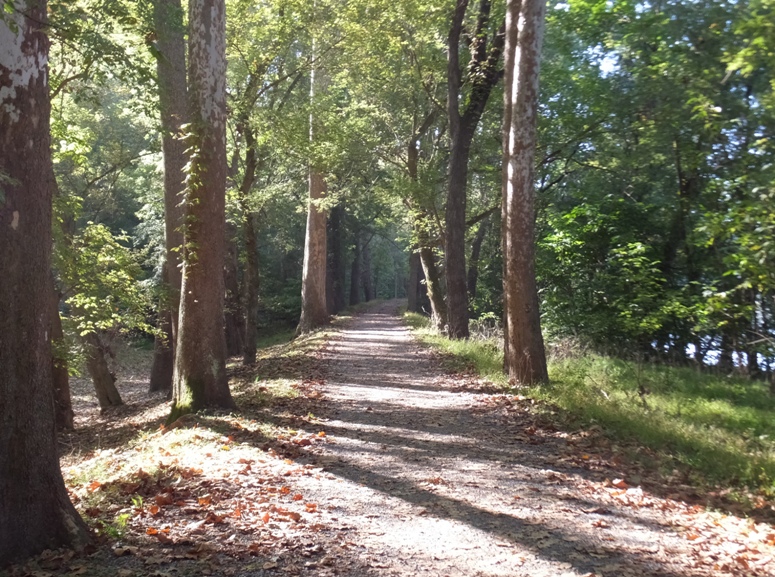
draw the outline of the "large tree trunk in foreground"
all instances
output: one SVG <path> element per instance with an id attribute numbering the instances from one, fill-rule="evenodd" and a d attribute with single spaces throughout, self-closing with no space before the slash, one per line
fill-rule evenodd
<path id="1" fill-rule="evenodd" d="M 173 407 L 168 420 L 172 422 L 183 414 L 198 411 L 206 407 L 234 408 L 225 368 L 226 347 L 223 326 L 224 314 L 224 275 L 226 155 L 225 142 L 226 109 L 225 8 L 224 0 L 192 0 L 189 5 L 189 84 L 191 103 L 192 136 L 189 143 L 194 150 L 186 192 L 183 267 L 179 323 L 173 382 Z"/>
<path id="2" fill-rule="evenodd" d="M 302 310 L 296 333 L 301 335 L 328 323 L 329 319 L 327 307 L 326 292 L 327 250 L 327 219 L 326 212 L 319 202 L 326 198 L 327 187 L 322 168 L 311 162 L 309 170 L 309 195 L 302 279 Z M 325 77 L 319 69 L 312 67 L 310 97 L 314 101 L 317 94 L 325 89 Z M 310 115 L 310 141 L 314 143 L 319 131 L 316 117 Z M 313 45 L 313 57 L 316 52 Z"/>
<path id="3" fill-rule="evenodd" d="M 88 529 L 70 502 L 60 470 L 56 444 L 49 332 L 51 296 L 50 257 L 51 251 L 51 202 L 55 184 L 50 152 L 50 109 L 47 78 L 48 39 L 46 35 L 47 8 L 45 0 L 16 0 L 13 4 L 15 11 L 0 18 L 0 170 L 3 178 L 0 206 L 0 358 L 0 561 L 0 565 L 50 549 L 66 546 L 82 546 L 90 540 Z"/>
<path id="4" fill-rule="evenodd" d="M 72 401 L 69 383 L 69 375 L 64 340 L 64 335 L 59 308 L 60 295 L 52 279 L 51 283 L 49 312 L 50 318 L 50 337 L 52 348 L 52 381 L 54 394 L 55 412 L 55 421 L 58 430 L 72 430 L 74 426 L 74 414 L 72 406 Z"/>
<path id="5" fill-rule="evenodd" d="M 185 187 L 185 167 L 188 162 L 186 151 L 187 145 L 182 138 L 182 126 L 188 122 L 188 108 L 183 13 L 180 0 L 154 0 L 153 15 L 156 37 L 155 48 L 160 116 L 162 128 L 162 145 L 164 164 L 164 191 L 166 266 L 159 317 L 164 335 L 156 337 L 150 391 L 171 391 L 173 374 L 174 348 L 177 336 L 181 281 L 180 250 L 183 240 L 182 232 L 183 218 L 183 194 Z"/>
<path id="6" fill-rule="evenodd" d="M 511 383 L 525 385 L 548 381 L 545 353 L 540 324 L 539 305 L 535 275 L 535 204 L 534 171 L 540 61 L 546 5 L 544 0 L 507 0 L 507 18 L 505 108 L 509 124 L 507 138 L 504 144 L 504 186 L 503 193 L 505 265 L 504 288 L 506 327 L 505 339 L 507 343 L 505 365 Z"/>

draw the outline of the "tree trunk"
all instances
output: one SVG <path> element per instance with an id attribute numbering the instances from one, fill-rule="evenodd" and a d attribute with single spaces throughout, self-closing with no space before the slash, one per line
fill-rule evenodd
<path id="1" fill-rule="evenodd" d="M 540 60 L 546 4 L 543 0 L 507 0 L 506 55 L 507 82 L 504 92 L 505 106 L 508 110 L 509 130 L 508 140 L 504 144 L 505 151 L 503 208 L 505 212 L 505 227 L 503 231 L 505 247 L 504 308 L 507 319 L 505 339 L 508 343 L 505 363 L 510 383 L 522 385 L 547 382 L 548 377 L 543 339 L 541 333 L 539 307 L 535 275 L 535 205 L 534 170 Z"/>
<path id="2" fill-rule="evenodd" d="M 460 62 L 460 46 L 468 0 L 458 0 L 448 38 L 448 91 L 447 108 L 450 132 L 450 153 L 448 169 L 448 192 L 445 219 L 445 269 L 448 315 L 448 333 L 451 338 L 460 339 L 469 337 L 467 284 L 465 263 L 466 195 L 469 156 L 472 141 L 492 89 L 499 80 L 498 63 L 503 47 L 503 27 L 496 33 L 488 44 L 488 28 L 490 20 L 491 1 L 481 0 L 475 29 L 472 35 L 473 41 L 469 48 L 471 59 L 466 68 L 469 93 L 466 98 L 461 98 L 463 80 Z M 459 111 L 461 99 L 467 103 L 464 112 Z"/>
<path id="3" fill-rule="evenodd" d="M 256 215 L 248 212 L 245 216 L 245 241 L 246 261 L 244 281 L 245 285 L 245 332 L 243 358 L 243 365 L 251 365 L 255 363 L 257 352 L 258 326 L 259 294 L 259 269 Z"/>
<path id="4" fill-rule="evenodd" d="M 374 286 L 372 273 L 370 249 L 369 248 L 370 240 L 363 244 L 361 252 L 362 257 L 361 280 L 365 302 L 369 302 L 375 298 L 374 291 Z"/>
<path id="5" fill-rule="evenodd" d="M 490 226 L 490 217 L 486 217 L 481 223 L 473 241 L 467 278 L 467 282 L 469 299 L 472 301 L 476 298 L 479 269 L 479 263 L 482 245 Z"/>
<path id="6" fill-rule="evenodd" d="M 356 305 L 360 303 L 361 273 L 361 254 L 360 233 L 356 232 L 355 237 L 354 254 L 351 269 L 349 302 L 350 306 Z"/>
<path id="7" fill-rule="evenodd" d="M 431 308 L 431 324 L 434 330 L 438 332 L 444 331 L 447 323 L 447 310 L 441 286 L 441 276 L 436 265 L 436 260 L 427 231 L 415 215 L 415 232 L 419 248 L 419 258 L 425 279 L 426 294 Z M 414 184 L 418 182 L 418 153 L 416 139 L 412 139 L 407 148 L 407 166 L 410 179 Z"/>
<path id="8" fill-rule="evenodd" d="M 90 540 L 88 529 L 70 502 L 60 470 L 56 444 L 54 405 L 52 400 L 51 349 L 49 335 L 51 292 L 50 262 L 51 250 L 51 203 L 55 184 L 50 151 L 50 105 L 48 97 L 48 71 L 47 4 L 45 0 L 14 0 L 13 9 L 0 18 L 0 118 L 0 174 L 4 175 L 0 199 L 0 368 L 0 539 L 0 565 L 36 554 L 46 549 L 83 546 Z"/>
<path id="9" fill-rule="evenodd" d="M 328 287 L 328 305 L 330 314 L 336 314 L 345 308 L 345 264 L 343 258 L 342 230 L 344 219 L 344 206 L 340 204 L 331 209 L 328 222 L 328 271 L 327 275 Z"/>
<path id="10" fill-rule="evenodd" d="M 425 232 L 418 229 L 417 234 L 420 247 L 420 258 L 425 278 L 426 290 L 427 296 L 430 302 L 431 310 L 431 324 L 434 330 L 440 332 L 444 331 L 447 324 L 447 309 L 445 304 L 441 287 L 441 277 L 436 262 L 436 257 Z"/>
<path id="11" fill-rule="evenodd" d="M 155 336 L 154 343 L 154 354 L 149 383 L 149 393 L 164 392 L 170 393 L 174 364 L 174 343 L 172 317 L 172 312 L 169 305 L 169 291 L 166 289 L 159 308 L 158 329 L 163 334 Z M 169 288 L 169 261 L 165 261 L 162 270 L 162 286 Z"/>
<path id="12" fill-rule="evenodd" d="M 69 376 L 62 324 L 59 309 L 60 295 L 52 279 L 50 295 L 50 336 L 52 348 L 52 378 L 55 408 L 55 420 L 58 430 L 72 430 L 74 426 L 74 415 L 69 384 Z"/>
<path id="13" fill-rule="evenodd" d="M 253 213 L 249 196 L 255 181 L 258 164 L 258 153 L 252 128 L 245 121 L 243 129 L 245 137 L 246 147 L 245 170 L 240 188 L 240 196 L 242 205 L 244 224 L 246 260 L 244 278 L 244 311 L 245 321 L 243 359 L 243 365 L 252 365 L 256 362 L 258 331 L 259 288 L 259 272 L 257 226 L 257 215 Z"/>
<path id="14" fill-rule="evenodd" d="M 168 421 L 172 422 L 182 415 L 208 407 L 235 408 L 228 385 L 225 367 L 224 308 L 224 275 L 226 155 L 225 140 L 226 110 L 225 7 L 224 0 L 191 0 L 189 8 L 189 85 L 191 100 L 192 135 L 188 142 L 193 151 L 186 194 L 183 264 L 180 310 L 173 382 L 173 406 Z"/>
<path id="15" fill-rule="evenodd" d="M 421 265 L 420 256 L 415 245 L 412 249 L 409 260 L 409 277 L 407 285 L 407 308 L 408 312 L 420 313 L 421 309 L 420 307 L 421 269 Z"/>
<path id="16" fill-rule="evenodd" d="M 445 220 L 445 271 L 447 298 L 447 313 L 448 335 L 452 338 L 461 339 L 469 337 L 468 316 L 468 297 L 466 281 L 465 258 L 466 210 L 466 198 L 468 161 L 472 134 L 470 135 L 457 131 L 452 137 L 449 165 L 449 174 L 448 193 Z"/>
<path id="17" fill-rule="evenodd" d="M 107 349 L 97 333 L 92 332 L 82 336 L 81 340 L 85 349 L 87 369 L 92 380 L 101 410 L 124 404 L 115 385 L 116 378 L 114 373 L 110 370 L 106 357 Z"/>
<path id="18" fill-rule="evenodd" d="M 166 268 L 163 280 L 163 293 L 159 314 L 163 334 L 156 338 L 150 385 L 150 391 L 172 391 L 174 349 L 177 338 L 181 281 L 180 248 L 182 244 L 183 206 L 181 201 L 185 186 L 185 168 L 189 160 L 186 151 L 187 145 L 182 138 L 182 126 L 188 123 L 188 110 L 183 13 L 180 0 L 154 0 L 153 17 L 156 35 L 155 48 L 160 117 L 162 129 L 162 146 L 164 166 L 164 187 Z"/>
<path id="19" fill-rule="evenodd" d="M 233 357 L 244 353 L 244 336 L 245 322 L 239 286 L 238 271 L 238 248 L 234 238 L 236 234 L 232 226 L 226 225 L 229 232 L 227 243 L 227 254 L 224 266 L 225 300 L 225 317 L 224 321 L 227 355 Z"/>
<path id="20" fill-rule="evenodd" d="M 321 167 L 316 166 L 317 162 L 311 162 L 309 170 L 309 197 L 302 279 L 302 306 L 301 317 L 296 331 L 297 335 L 309 332 L 329 322 L 327 307 L 326 294 L 327 245 L 326 212 L 319 203 L 326 197 L 327 187 Z M 311 72 L 310 99 L 314 102 L 316 95 L 325 90 L 326 84 L 324 76 L 318 67 L 314 65 Z M 310 141 L 314 143 L 318 135 L 319 129 L 317 120 L 312 113 L 310 119 Z M 313 60 L 316 51 L 313 44 Z"/>

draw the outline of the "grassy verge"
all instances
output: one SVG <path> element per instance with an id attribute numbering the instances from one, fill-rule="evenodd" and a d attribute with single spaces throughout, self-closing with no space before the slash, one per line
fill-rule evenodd
<path id="1" fill-rule="evenodd" d="M 749 502 L 752 507 L 762 506 L 775 495 L 775 398 L 769 395 L 765 384 L 699 373 L 693 369 L 639 364 L 587 353 L 576 358 L 550 361 L 550 385 L 519 392 L 562 408 L 567 426 L 599 425 L 611 439 L 648 467 L 671 479 L 705 489 L 724 487 L 736 499 Z M 451 355 L 460 363 L 507 389 L 507 383 L 501 371 L 502 354 L 494 343 L 476 340 L 452 341 L 430 331 L 424 317 L 408 314 L 404 317 L 421 341 Z"/>

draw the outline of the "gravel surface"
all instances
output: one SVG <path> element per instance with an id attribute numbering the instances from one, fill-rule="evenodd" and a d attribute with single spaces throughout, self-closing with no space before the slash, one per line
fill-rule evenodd
<path id="1" fill-rule="evenodd" d="M 659 575 L 663 576 L 773 574 L 766 558 L 749 563 L 740 557 L 746 546 L 708 528 L 723 526 L 724 519 L 678 501 L 654 497 L 602 467 L 593 469 L 568 465 L 568 434 L 538 427 L 528 408 L 520 408 L 521 399 L 487 393 L 464 378 L 444 374 L 428 350 L 418 345 L 397 315 L 398 302 L 388 302 L 347 322 L 329 342 L 324 356 L 327 368 L 322 411 L 328 441 L 309 462 L 329 473 L 318 479 L 303 481 L 305 494 L 324 505 L 354 545 L 361 562 L 348 569 L 346 562 L 333 572 L 362 576 L 366 567 L 378 575 L 488 576 L 591 575 Z M 755 534 L 765 540 L 766 527 Z"/>

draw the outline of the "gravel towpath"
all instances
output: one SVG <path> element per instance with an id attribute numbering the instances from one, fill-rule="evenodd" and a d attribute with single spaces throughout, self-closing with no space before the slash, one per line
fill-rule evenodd
<path id="1" fill-rule="evenodd" d="M 520 408 L 522 399 L 495 394 L 441 370 L 432 353 L 417 344 L 397 315 L 397 302 L 388 302 L 350 320 L 331 339 L 324 356 L 327 365 L 321 413 L 328 441 L 309 458 L 325 474 L 307 481 L 306 494 L 323 504 L 352 554 L 348 560 L 339 557 L 334 567 L 318 568 L 323 573 L 362 575 L 494 576 L 625 575 L 696 576 L 702 575 L 769 574 L 767 566 L 749 567 L 750 573 L 739 573 L 734 551 L 722 534 L 711 531 L 725 520 L 682 502 L 654 496 L 616 476 L 616 470 L 585 465 L 586 454 L 569 459 L 569 434 L 537 426 L 528 407 Z"/>

